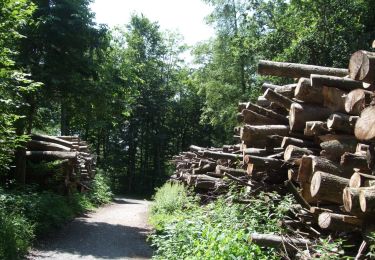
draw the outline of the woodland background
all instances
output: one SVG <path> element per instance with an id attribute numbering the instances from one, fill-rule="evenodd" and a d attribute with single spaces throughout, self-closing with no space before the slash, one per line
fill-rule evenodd
<path id="1" fill-rule="evenodd" d="M 78 135 L 90 143 L 94 152 L 98 155 L 98 166 L 105 170 L 115 192 L 126 193 L 151 194 L 155 187 L 163 183 L 171 171 L 169 159 L 192 144 L 203 146 L 217 146 L 232 142 L 232 134 L 238 102 L 258 97 L 262 79 L 255 74 L 258 59 L 265 59 L 339 67 L 346 67 L 350 55 L 358 49 L 370 50 L 371 41 L 375 39 L 375 2 L 370 0 L 274 0 L 203 0 L 215 8 L 206 21 L 216 29 L 216 37 L 195 46 L 186 46 L 178 33 L 162 31 L 157 24 L 141 14 L 134 15 L 127 25 L 112 29 L 94 22 L 94 15 L 89 8 L 90 0 L 6 0 L 0 2 L 0 177 L 2 187 L 9 188 L 18 184 L 11 181 L 13 177 L 14 156 L 31 133 Z M 187 48 L 191 50 L 194 60 L 194 66 L 187 65 L 180 57 Z M 269 79 L 276 83 L 287 83 L 274 79 Z"/>

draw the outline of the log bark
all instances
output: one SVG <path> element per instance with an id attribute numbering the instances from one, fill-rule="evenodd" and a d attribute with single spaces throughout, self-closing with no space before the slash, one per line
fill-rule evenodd
<path id="1" fill-rule="evenodd" d="M 375 176 L 373 175 L 366 174 L 359 172 L 355 172 L 351 177 L 349 183 L 349 187 L 354 188 L 367 187 L 374 186 L 375 184 Z"/>
<path id="2" fill-rule="evenodd" d="M 251 236 L 250 241 L 260 246 L 275 248 L 280 249 L 286 248 L 284 249 L 295 251 L 299 248 L 305 248 L 313 244 L 312 243 L 311 241 L 307 239 L 293 238 L 283 236 L 267 234 L 251 234 Z"/>
<path id="3" fill-rule="evenodd" d="M 260 60 L 258 66 L 258 73 L 261 75 L 267 75 L 285 77 L 295 78 L 299 78 L 304 77 L 309 78 L 311 74 L 318 74 L 338 76 L 344 76 L 348 75 L 348 70 L 346 69 L 333 68 L 318 66 L 292 63 L 274 62 L 272 61 Z"/>
<path id="4" fill-rule="evenodd" d="M 288 145 L 292 145 L 303 148 L 304 147 L 311 148 L 315 148 L 319 147 L 314 142 L 307 140 L 297 138 L 289 137 L 283 137 L 282 144 L 281 142 L 281 147 L 285 149 Z"/>
<path id="5" fill-rule="evenodd" d="M 26 156 L 28 159 L 35 160 L 55 160 L 72 159 L 76 159 L 78 155 L 78 153 L 76 152 L 70 152 L 50 151 L 26 151 Z"/>
<path id="6" fill-rule="evenodd" d="M 205 150 L 207 148 L 200 147 L 195 145 L 191 145 L 189 148 L 190 150 L 194 152 L 198 152 L 202 150 Z"/>
<path id="7" fill-rule="evenodd" d="M 366 155 L 367 152 L 369 148 L 369 145 L 361 143 L 358 143 L 356 149 L 355 153 L 358 154 L 362 154 Z"/>
<path id="8" fill-rule="evenodd" d="M 321 201 L 326 201 L 335 203 L 340 204 L 342 203 L 342 192 L 345 187 L 349 185 L 349 179 L 333 175 L 325 172 L 319 171 L 315 172 L 311 181 L 310 191 L 313 198 L 315 198 Z"/>
<path id="9" fill-rule="evenodd" d="M 296 84 L 292 84 L 281 86 L 268 83 L 264 83 L 262 86 L 262 90 L 264 93 L 267 89 L 271 89 L 277 93 L 282 95 L 288 98 L 292 98 L 294 97 L 294 93 L 296 86 Z"/>
<path id="10" fill-rule="evenodd" d="M 210 163 L 198 168 L 194 168 L 191 173 L 195 175 L 204 174 L 208 172 L 214 171 L 216 167 L 216 163 Z"/>
<path id="11" fill-rule="evenodd" d="M 343 191 L 343 193 L 342 198 L 345 211 L 354 215 L 361 213 L 360 203 L 359 199 L 360 189 L 356 188 L 346 187 Z"/>
<path id="12" fill-rule="evenodd" d="M 371 103 L 373 96 L 373 92 L 361 89 L 355 89 L 345 96 L 345 110 L 348 114 L 355 115 L 360 115 L 361 111 L 367 106 Z"/>
<path id="13" fill-rule="evenodd" d="M 264 94 L 264 97 L 271 102 L 272 102 L 286 109 L 287 110 L 289 110 L 291 105 L 293 102 L 292 100 L 282 95 L 277 93 L 274 91 L 268 88 Z"/>
<path id="14" fill-rule="evenodd" d="M 291 181 L 285 181 L 285 185 L 288 189 L 294 196 L 297 202 L 304 208 L 308 210 L 311 208 L 310 204 L 306 201 L 304 197 L 302 196 L 301 195 L 295 186 Z"/>
<path id="15" fill-rule="evenodd" d="M 247 170 L 247 174 L 251 175 L 254 171 L 263 171 L 267 169 L 279 169 L 286 168 L 285 162 L 281 160 L 270 158 L 247 155 L 245 156 L 244 157 L 244 163 L 248 165 Z"/>
<path id="16" fill-rule="evenodd" d="M 246 176 L 247 174 L 246 170 L 241 169 L 237 169 L 226 167 L 219 165 L 217 165 L 215 169 L 215 173 L 220 175 L 224 176 L 225 173 L 227 173 L 231 175 L 231 176 L 238 177 Z"/>
<path id="17" fill-rule="evenodd" d="M 265 116 L 269 118 L 277 120 L 281 124 L 286 124 L 288 123 L 288 119 L 283 115 L 276 113 L 273 111 L 259 106 L 252 103 L 248 103 L 246 109 L 250 110 L 254 112 Z"/>
<path id="18" fill-rule="evenodd" d="M 48 142 L 57 144 L 68 147 L 72 148 L 73 144 L 72 142 L 66 141 L 62 139 L 56 137 L 44 135 L 36 134 L 31 134 L 30 136 L 32 140 Z"/>
<path id="19" fill-rule="evenodd" d="M 362 188 L 359 195 L 360 207 L 362 211 L 363 212 L 367 214 L 375 212 L 375 188 Z"/>
<path id="20" fill-rule="evenodd" d="M 332 113 L 327 120 L 327 126 L 329 131 L 332 131 L 340 133 L 340 132 L 350 134 L 354 134 L 354 130 L 355 124 L 358 118 L 357 116 L 350 116 L 346 114 L 340 113 Z"/>
<path id="21" fill-rule="evenodd" d="M 304 134 L 306 136 L 318 136 L 326 134 L 329 132 L 327 126 L 326 122 L 322 121 L 307 121 L 305 125 Z"/>
<path id="22" fill-rule="evenodd" d="M 375 53 L 362 50 L 360 50 L 352 54 L 352 55 L 349 62 L 349 75 L 351 79 L 358 80 L 371 84 L 375 82 Z"/>
<path id="23" fill-rule="evenodd" d="M 341 157 L 340 161 L 340 165 L 347 168 L 355 168 L 361 170 L 365 172 L 369 172 L 370 170 L 368 167 L 367 160 L 365 155 L 358 155 L 354 153 L 345 152 Z"/>
<path id="24" fill-rule="evenodd" d="M 223 159 L 238 160 L 242 160 L 243 158 L 243 156 L 239 154 L 224 153 L 220 152 L 216 152 L 205 150 L 199 152 L 200 156 L 205 157 L 216 159 Z"/>
<path id="25" fill-rule="evenodd" d="M 354 80 L 349 78 L 333 76 L 322 75 L 316 74 L 312 74 L 310 77 L 312 87 L 324 87 L 322 86 L 338 88 L 345 91 L 349 91 L 360 88 L 368 87 L 368 84 L 362 83 L 364 82 Z"/>
<path id="26" fill-rule="evenodd" d="M 305 148 L 301 148 L 293 145 L 289 145 L 285 150 L 284 155 L 284 160 L 287 161 L 296 163 L 298 165 L 297 161 L 300 161 L 303 155 L 312 155 L 318 152 L 315 150 Z"/>
<path id="27" fill-rule="evenodd" d="M 244 109 L 237 118 L 241 120 L 238 121 L 242 122 L 246 124 L 257 125 L 274 124 L 278 124 L 280 121 L 263 115 L 247 109 Z"/>
<path id="28" fill-rule="evenodd" d="M 354 132 L 357 139 L 365 141 L 374 141 L 375 139 L 375 106 L 372 106 L 365 108 L 362 112 L 359 119 L 358 119 L 356 123 Z"/>
<path id="29" fill-rule="evenodd" d="M 271 104 L 271 102 L 264 97 L 263 96 L 259 96 L 256 102 L 256 104 L 262 107 L 269 107 Z"/>
<path id="30" fill-rule="evenodd" d="M 319 104 L 323 104 L 323 87 L 311 87 L 311 83 L 310 79 L 306 78 L 300 78 L 298 82 L 297 86 L 295 90 L 295 98 L 306 103 Z"/>
<path id="31" fill-rule="evenodd" d="M 266 139 L 267 136 L 272 135 L 279 135 L 283 136 L 288 135 L 289 131 L 289 127 L 285 125 L 270 125 L 256 126 L 246 125 L 241 128 L 241 134 L 240 132 L 241 140 L 250 143 L 257 140 Z"/>
<path id="32" fill-rule="evenodd" d="M 281 148 L 274 148 L 271 150 L 256 148 L 247 148 L 243 150 L 243 154 L 246 155 L 253 155 L 263 157 L 267 156 L 271 154 L 282 152 L 285 149 Z"/>
<path id="33" fill-rule="evenodd" d="M 336 112 L 341 112 L 345 113 L 345 95 L 348 93 L 344 91 L 336 88 L 335 88 L 323 86 L 322 92 L 323 96 L 323 106 L 329 108 L 331 111 Z"/>
<path id="34" fill-rule="evenodd" d="M 321 153 L 321 155 L 335 162 L 340 162 L 341 156 L 346 152 L 354 153 L 358 142 L 357 141 L 353 136 L 347 135 L 326 135 L 318 137 L 324 142 L 319 143 L 321 144 L 320 145 L 323 150 Z"/>
<path id="35" fill-rule="evenodd" d="M 361 220 L 354 216 L 337 214 L 326 212 L 319 214 L 318 222 L 319 226 L 323 229 L 328 229 L 338 231 L 352 231 L 360 228 L 362 224 Z"/>
<path id="36" fill-rule="evenodd" d="M 290 130 L 294 132 L 295 131 L 303 131 L 305 127 L 306 122 L 309 121 L 326 120 L 327 118 L 331 113 L 331 111 L 327 108 L 320 107 L 303 104 L 293 103 L 289 112 L 289 122 Z"/>

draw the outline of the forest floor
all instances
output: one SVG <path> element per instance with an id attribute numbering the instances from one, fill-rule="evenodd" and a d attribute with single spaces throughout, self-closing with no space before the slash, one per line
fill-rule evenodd
<path id="1" fill-rule="evenodd" d="M 27 259 L 62 259 L 67 260 L 86 259 L 150 259 L 152 255 L 152 250 L 146 241 L 146 236 L 150 231 L 150 227 L 147 223 L 148 213 L 150 202 L 144 200 L 140 200 L 124 198 L 115 198 L 112 203 L 93 212 L 77 218 L 57 233 L 45 238 L 38 242 L 34 249 L 31 250 Z"/>

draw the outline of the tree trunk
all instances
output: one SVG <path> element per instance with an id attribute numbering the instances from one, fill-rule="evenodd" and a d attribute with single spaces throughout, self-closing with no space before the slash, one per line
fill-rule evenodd
<path id="1" fill-rule="evenodd" d="M 282 143 L 281 142 L 281 147 L 285 149 L 288 145 L 293 145 L 302 148 L 306 147 L 309 148 L 317 148 L 318 146 L 313 142 L 306 140 L 290 137 L 284 137 Z"/>
<path id="2" fill-rule="evenodd" d="M 44 160 L 51 161 L 55 160 L 72 159 L 76 159 L 78 155 L 78 153 L 76 152 L 70 152 L 52 151 L 26 151 L 26 157 L 31 160 L 37 160 L 39 161 Z"/>
<path id="3" fill-rule="evenodd" d="M 263 247 L 268 247 L 280 249 L 284 249 L 284 248 L 288 250 L 295 251 L 299 248 L 305 248 L 313 244 L 310 240 L 299 238 L 291 238 L 286 236 L 282 236 L 269 234 L 251 234 L 250 242 L 251 240 L 251 242 Z"/>
<path id="4" fill-rule="evenodd" d="M 283 115 L 276 113 L 273 111 L 259 106 L 252 103 L 248 103 L 246 109 L 250 110 L 254 112 L 272 119 L 276 120 L 282 124 L 286 124 L 288 123 L 288 119 Z"/>
<path id="5" fill-rule="evenodd" d="M 356 188 L 346 187 L 343 191 L 343 202 L 345 211 L 352 214 L 356 215 L 361 213 L 359 197 L 359 193 L 360 189 Z"/>
<path id="6" fill-rule="evenodd" d="M 350 134 L 354 134 L 354 130 L 355 124 L 357 120 L 360 117 L 355 116 L 351 116 L 341 113 L 333 113 L 327 120 L 327 126 L 329 131 L 332 131 L 340 133 L 340 132 Z"/>
<path id="7" fill-rule="evenodd" d="M 359 172 L 355 172 L 351 177 L 349 183 L 349 187 L 354 188 L 367 187 L 374 186 L 375 184 L 375 176 L 366 174 Z"/>
<path id="8" fill-rule="evenodd" d="M 242 115 L 238 118 L 243 119 L 240 121 L 246 124 L 257 125 L 273 124 L 277 124 L 281 121 L 273 119 L 263 115 L 247 109 L 244 109 L 240 115 Z"/>
<path id="9" fill-rule="evenodd" d="M 247 174 L 246 170 L 241 169 L 237 169 L 226 167 L 219 165 L 217 165 L 215 169 L 215 172 L 216 174 L 224 176 L 225 173 L 229 173 L 231 175 L 235 177 L 239 177 L 246 176 Z"/>
<path id="10" fill-rule="evenodd" d="M 355 89 L 345 96 L 345 111 L 349 114 L 358 116 L 364 108 L 370 104 L 372 100 L 373 96 L 373 92 L 361 89 Z"/>
<path id="11" fill-rule="evenodd" d="M 260 157 L 256 156 L 246 155 L 244 158 L 244 163 L 249 165 L 248 166 L 247 173 L 251 175 L 254 171 L 260 171 L 264 170 L 268 168 L 275 169 L 280 169 L 286 166 L 284 161 L 277 159 L 270 158 L 264 157 Z"/>
<path id="12" fill-rule="evenodd" d="M 282 95 L 277 93 L 274 91 L 268 88 L 264 94 L 264 97 L 271 102 L 272 102 L 286 109 L 287 110 L 289 110 L 291 105 L 293 102 L 292 100 Z"/>
<path id="13" fill-rule="evenodd" d="M 367 83 L 371 84 L 375 82 L 375 53 L 362 50 L 360 50 L 352 54 L 352 55 L 349 62 L 349 75 L 351 79 L 363 81 Z"/>
<path id="14" fill-rule="evenodd" d="M 296 163 L 299 159 L 300 161 L 302 157 L 304 155 L 312 155 L 318 152 L 316 151 L 318 150 L 313 150 L 305 148 L 301 148 L 293 145 L 289 145 L 285 150 L 284 155 L 284 160 L 287 161 Z M 299 163 L 296 164 L 299 165 Z"/>
<path id="15" fill-rule="evenodd" d="M 321 107 L 316 106 L 312 106 L 304 104 L 293 103 L 289 112 L 289 120 L 290 130 L 294 132 L 295 131 L 303 131 L 305 127 L 306 122 L 309 121 L 326 120 L 327 118 L 331 113 L 329 109 Z"/>
<path id="16" fill-rule="evenodd" d="M 318 136 L 323 135 L 328 133 L 328 129 L 325 121 L 307 121 L 305 125 L 304 134 L 306 136 Z"/>
<path id="17" fill-rule="evenodd" d="M 353 153 L 346 152 L 341 156 L 340 165 L 346 168 L 350 168 L 354 169 L 355 168 L 363 171 L 369 173 L 370 171 L 370 169 L 368 167 L 367 160 L 365 155 L 360 155 Z"/>
<path id="18" fill-rule="evenodd" d="M 347 135 L 327 135 L 323 136 L 320 136 L 320 138 L 323 142 L 320 143 L 320 145 L 323 150 L 321 153 L 321 155 L 335 162 L 340 162 L 341 157 L 345 152 L 354 153 L 357 145 L 357 141 L 353 136 Z"/>
<path id="19" fill-rule="evenodd" d="M 360 207 L 362 211 L 363 212 L 368 214 L 369 213 L 374 213 L 375 211 L 375 188 L 364 188 L 360 189 L 359 199 L 360 203 Z"/>
<path id="20" fill-rule="evenodd" d="M 241 128 L 241 134 L 240 132 L 241 140 L 242 140 L 249 143 L 259 140 L 266 139 L 267 136 L 272 135 L 279 135 L 283 136 L 288 135 L 289 131 L 289 127 L 285 125 L 270 125 L 256 126 L 246 125 Z"/>
<path id="21" fill-rule="evenodd" d="M 354 132 L 357 139 L 365 141 L 374 141 L 375 139 L 375 106 L 371 106 L 366 108 L 362 111 L 362 112 L 359 119 L 357 121 L 355 126 L 355 130 Z"/>
<path id="22" fill-rule="evenodd" d="M 345 91 L 350 91 L 355 89 L 367 87 L 369 85 L 359 81 L 353 80 L 349 78 L 333 76 L 321 75 L 317 74 L 313 74 L 310 76 L 312 88 L 313 87 L 321 87 L 325 86 L 328 87 L 332 87 L 344 90 Z"/>
<path id="23" fill-rule="evenodd" d="M 337 76 L 344 76 L 348 75 L 348 69 L 343 69 L 326 67 L 310 65 L 300 64 L 294 63 L 274 62 L 272 61 L 260 60 L 258 64 L 258 74 L 263 75 L 279 76 L 282 77 L 299 78 L 304 77 L 309 78 L 311 74 L 317 74 Z"/>
<path id="24" fill-rule="evenodd" d="M 317 199 L 321 201 L 326 201 L 335 203 L 340 204 L 342 203 L 342 194 L 343 190 L 349 183 L 349 179 L 344 178 L 327 173 L 319 171 L 315 172 L 311 181 L 311 185 L 310 190 L 312 197 Z"/>
<path id="25" fill-rule="evenodd" d="M 63 151 L 70 152 L 72 149 L 69 147 L 49 142 L 39 141 L 33 140 L 31 140 L 27 142 L 26 146 L 28 150 L 37 151 Z"/>
<path id="26" fill-rule="evenodd" d="M 328 229 L 338 231 L 352 231 L 361 227 L 362 223 L 362 221 L 356 217 L 347 215 L 336 214 L 327 212 L 326 212 L 319 214 L 318 222 L 319 226 L 323 229 Z"/>

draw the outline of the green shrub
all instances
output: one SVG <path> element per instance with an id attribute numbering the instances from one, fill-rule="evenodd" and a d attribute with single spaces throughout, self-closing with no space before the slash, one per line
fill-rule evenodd
<path id="1" fill-rule="evenodd" d="M 193 207 L 183 210 L 170 211 L 171 215 L 163 223 L 162 229 L 150 236 L 151 241 L 156 248 L 156 252 L 155 259 L 249 259 L 279 259 L 280 257 L 274 249 L 263 249 L 256 245 L 249 242 L 250 234 L 255 232 L 260 233 L 281 233 L 282 231 L 277 223 L 283 217 L 291 204 L 291 200 L 288 196 L 281 200 L 280 196 L 274 193 L 269 194 L 262 194 L 258 197 L 251 200 L 251 204 L 247 205 L 235 204 L 228 205 L 225 198 L 221 198 L 203 207 Z M 155 218 L 160 215 L 158 210 L 153 210 L 151 219 Z M 165 194 L 162 196 L 169 198 L 174 198 Z"/>
<path id="2" fill-rule="evenodd" d="M 192 207 L 197 206 L 196 199 L 188 195 L 186 187 L 179 183 L 167 182 L 161 187 L 157 189 L 155 194 L 153 198 L 153 201 L 151 209 L 150 222 L 156 229 L 163 229 L 164 223 L 168 222 L 169 219 L 174 217 L 173 216 L 176 212 L 180 212 L 183 208 L 188 208 Z"/>
<path id="3" fill-rule="evenodd" d="M 88 196 L 91 202 L 96 205 L 99 205 L 108 203 L 113 199 L 113 195 L 111 191 L 109 183 L 109 179 L 105 176 L 105 174 L 103 170 L 98 169 L 93 182 L 92 189 L 88 194 Z"/>
<path id="4" fill-rule="evenodd" d="M 4 209 L 0 208 L 0 259 L 17 259 L 26 253 L 34 236 L 33 233 L 33 227 L 30 222 L 20 215 L 15 213 L 10 214 L 4 211 Z"/>

